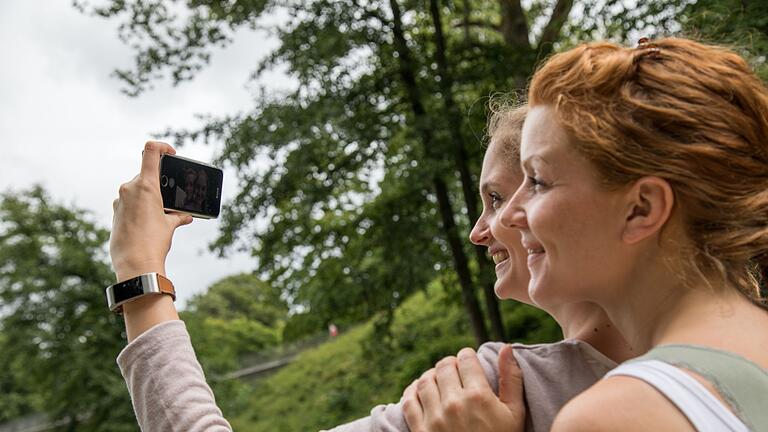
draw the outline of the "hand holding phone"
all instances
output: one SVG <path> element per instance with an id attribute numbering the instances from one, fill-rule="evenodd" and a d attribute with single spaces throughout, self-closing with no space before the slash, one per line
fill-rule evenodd
<path id="1" fill-rule="evenodd" d="M 110 240 L 110 253 L 114 270 L 118 280 L 125 280 L 141 274 L 153 272 L 165 275 L 165 260 L 171 245 L 173 234 L 177 227 L 191 223 L 192 219 L 191 215 L 176 212 L 167 214 L 163 211 L 161 188 L 158 181 L 161 155 L 176 153 L 169 144 L 153 141 L 146 143 L 142 157 L 141 171 L 134 179 L 120 186 L 118 199 L 113 202 L 114 217 Z"/>
<path id="2" fill-rule="evenodd" d="M 223 174 L 222 170 L 211 165 L 178 156 L 163 153 L 160 160 L 160 188 L 163 201 L 163 206 L 166 211 L 187 213 L 195 217 L 209 219 L 218 217 L 220 209 Z"/>

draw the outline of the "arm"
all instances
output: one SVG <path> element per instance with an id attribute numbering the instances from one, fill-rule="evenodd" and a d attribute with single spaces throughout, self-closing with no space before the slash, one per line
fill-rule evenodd
<path id="1" fill-rule="evenodd" d="M 504 430 L 523 431 L 525 423 L 525 408 L 524 404 L 522 374 L 514 358 L 511 346 L 507 345 L 499 353 L 499 396 L 494 393 L 484 373 L 477 356 L 473 350 L 466 348 L 459 352 L 458 357 L 448 357 L 440 361 L 435 368 L 427 372 L 417 381 L 409 387 L 404 395 L 403 405 L 407 422 L 412 432 L 431 431 L 487 431 Z"/>
<path id="2" fill-rule="evenodd" d="M 223 417 L 196 357 L 183 322 L 178 320 L 178 314 L 171 298 L 166 295 L 153 295 L 125 304 L 123 310 L 129 344 L 118 357 L 118 363 L 128 386 L 139 425 L 143 431 L 231 431 L 231 427 Z M 118 199 L 113 202 L 114 216 L 110 244 L 110 253 L 117 280 L 121 281 L 144 273 L 155 272 L 165 275 L 165 261 L 175 229 L 192 221 L 191 216 L 179 214 L 164 214 L 159 184 L 159 162 L 161 153 L 176 153 L 168 144 L 149 141 L 145 146 L 140 174 L 128 183 L 121 185 Z"/>
<path id="3" fill-rule="evenodd" d="M 144 333 L 128 345 L 119 355 L 117 361 L 131 394 L 134 410 L 140 427 L 144 432 L 160 431 L 199 432 L 208 431 L 227 432 L 233 430 L 216 404 L 213 393 L 207 383 L 202 369 L 197 360 L 183 321 L 176 320 L 163 322 Z"/>

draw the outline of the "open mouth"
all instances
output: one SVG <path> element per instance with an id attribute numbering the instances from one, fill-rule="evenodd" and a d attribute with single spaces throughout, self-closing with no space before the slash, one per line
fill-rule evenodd
<path id="1" fill-rule="evenodd" d="M 494 264 L 498 264 L 509 259 L 509 255 L 507 251 L 499 251 L 492 254 L 492 257 Z"/>

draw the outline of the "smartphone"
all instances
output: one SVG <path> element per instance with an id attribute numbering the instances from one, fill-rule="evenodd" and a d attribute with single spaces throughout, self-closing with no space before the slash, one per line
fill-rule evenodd
<path id="1" fill-rule="evenodd" d="M 223 176 L 223 170 L 208 164 L 174 155 L 162 154 L 160 161 L 160 183 L 163 206 L 166 211 L 187 213 L 195 217 L 209 219 L 217 218 L 220 212 L 220 208 Z"/>

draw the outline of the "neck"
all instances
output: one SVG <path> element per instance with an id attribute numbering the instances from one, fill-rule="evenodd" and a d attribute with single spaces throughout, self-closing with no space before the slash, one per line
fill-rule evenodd
<path id="1" fill-rule="evenodd" d="M 562 306 L 552 314 L 561 327 L 565 338 L 579 340 L 589 344 L 607 357 L 619 363 L 638 355 L 629 344 L 627 344 L 617 328 L 613 324 L 603 309 L 594 303 L 581 302 Z"/>
<path id="2" fill-rule="evenodd" d="M 620 332 L 639 354 L 661 344 L 695 344 L 745 354 L 753 352 L 755 347 L 768 345 L 768 336 L 753 330 L 768 327 L 768 312 L 754 304 L 732 287 L 726 286 L 707 287 L 703 286 L 688 288 L 679 282 L 665 284 L 658 280 L 651 282 L 647 280 L 635 285 L 629 289 L 624 290 L 611 301 L 602 303 Z M 768 356 L 757 354 L 754 358 L 768 360 Z M 671 275 L 667 276 L 667 281 L 676 279 Z"/>

